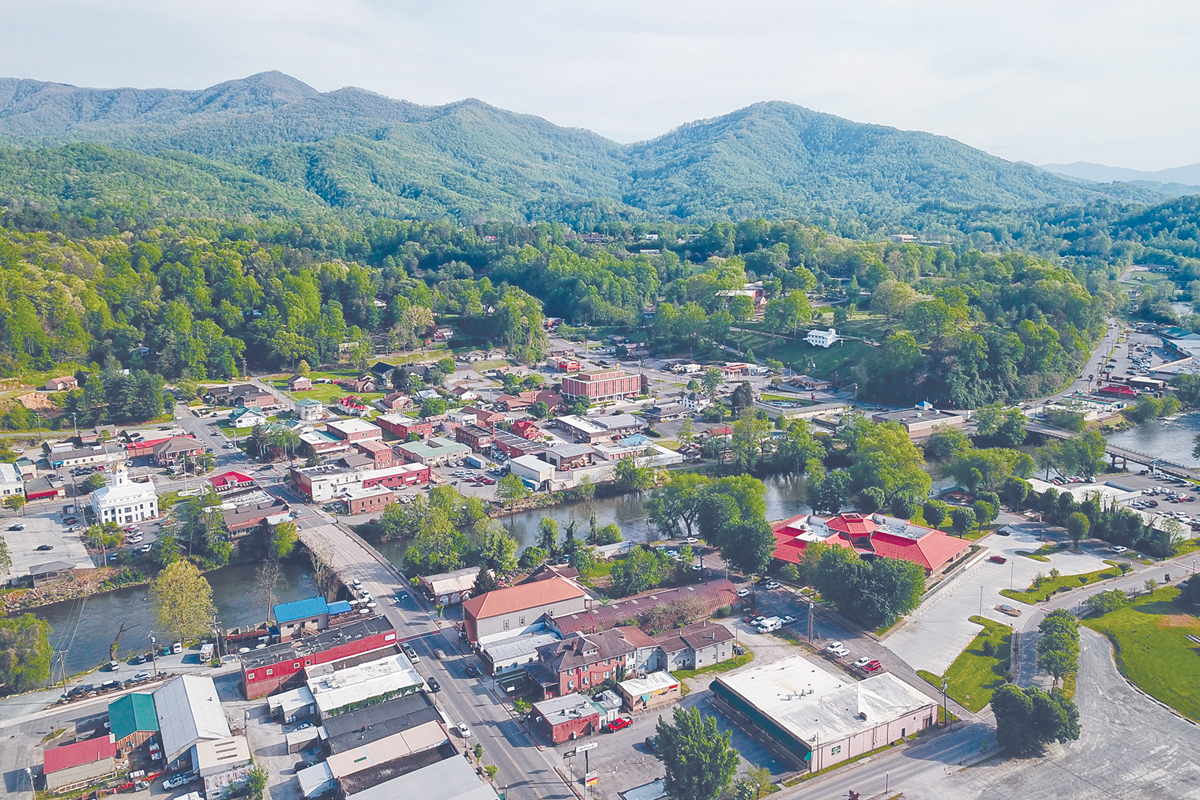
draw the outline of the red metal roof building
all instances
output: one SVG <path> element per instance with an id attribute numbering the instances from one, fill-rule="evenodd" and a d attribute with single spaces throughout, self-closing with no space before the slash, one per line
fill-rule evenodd
<path id="1" fill-rule="evenodd" d="M 218 475 L 209 477 L 208 480 L 213 489 L 218 493 L 223 493 L 239 489 L 245 489 L 255 486 L 255 481 L 253 477 L 237 471 L 229 471 Z"/>
<path id="2" fill-rule="evenodd" d="M 938 530 L 916 525 L 904 520 L 888 518 L 881 515 L 867 516 L 855 513 L 844 513 L 828 519 L 807 515 L 800 515 L 773 525 L 773 532 L 776 539 L 775 558 L 793 564 L 800 563 L 805 549 L 809 544 L 817 542 L 851 548 L 864 558 L 882 557 L 908 560 L 921 566 L 928 572 L 936 571 L 970 547 L 970 542 Z"/>
<path id="3" fill-rule="evenodd" d="M 74 787 L 87 785 L 115 772 L 116 747 L 113 736 L 111 734 L 46 750 L 43 762 L 48 791 L 64 791 Z"/>
<path id="4" fill-rule="evenodd" d="M 545 616 L 551 619 L 584 611 L 589 603 L 590 597 L 578 583 L 562 577 L 555 577 L 546 580 L 495 590 L 470 599 L 463 604 L 463 625 L 468 641 L 473 643 L 490 638 L 514 636 L 539 624 Z"/>

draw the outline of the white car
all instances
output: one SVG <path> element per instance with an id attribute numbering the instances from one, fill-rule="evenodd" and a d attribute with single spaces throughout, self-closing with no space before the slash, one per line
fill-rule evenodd
<path id="1" fill-rule="evenodd" d="M 743 598 L 749 596 L 751 590 L 744 588 L 737 591 L 737 596 Z"/>
<path id="2" fill-rule="evenodd" d="M 854 662 L 853 666 L 857 668 L 861 668 L 867 665 L 872 660 L 869 656 L 865 656 L 858 659 Z"/>
<path id="3" fill-rule="evenodd" d="M 699 544 L 699 539 L 695 537 L 688 537 L 684 540 L 687 545 L 695 545 Z"/>
<path id="4" fill-rule="evenodd" d="M 1118 554 L 1122 553 L 1127 552 L 1128 548 L 1119 545 L 1112 547 L 1112 552 Z"/>
<path id="5" fill-rule="evenodd" d="M 464 738 L 469 738 L 471 734 L 469 728 L 465 722 L 461 722 L 457 724 L 457 729 L 460 735 Z"/>
<path id="6" fill-rule="evenodd" d="M 163 785 L 164 790 L 170 790 L 186 784 L 194 780 L 195 776 L 190 773 L 184 773 L 164 780 Z"/>
<path id="7" fill-rule="evenodd" d="M 831 653 L 838 649 L 842 649 L 843 645 L 842 641 L 835 641 L 825 648 L 825 651 Z"/>
<path id="8" fill-rule="evenodd" d="M 830 654 L 834 656 L 839 658 L 843 658 L 850 655 L 850 650 L 844 647 L 841 647 L 834 650 L 829 650 Z"/>

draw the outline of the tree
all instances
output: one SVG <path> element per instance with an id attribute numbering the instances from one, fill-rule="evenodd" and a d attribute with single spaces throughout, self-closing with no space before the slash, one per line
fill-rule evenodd
<path id="1" fill-rule="evenodd" d="M 105 474 L 96 472 L 89 475 L 80 485 L 80 493 L 90 494 L 107 485 Z"/>
<path id="2" fill-rule="evenodd" d="M 295 522 L 282 522 L 274 527 L 271 537 L 270 548 L 271 555 L 276 559 L 282 559 L 290 555 L 298 539 L 298 530 Z"/>
<path id="3" fill-rule="evenodd" d="M 208 633 L 216 613 L 212 600 L 211 586 L 194 565 L 185 560 L 179 560 L 168 566 L 159 573 L 150 590 L 151 596 L 155 603 L 158 622 L 163 631 L 173 638 L 181 641 L 198 638 Z"/>
<path id="4" fill-rule="evenodd" d="M 270 619 L 272 610 L 276 603 L 276 598 L 279 587 L 283 579 L 283 574 L 278 562 L 272 559 L 267 559 L 255 572 L 255 595 L 264 605 L 264 619 Z"/>
<path id="5" fill-rule="evenodd" d="M 538 524 L 537 548 L 547 554 L 552 554 L 558 551 L 558 538 L 560 531 L 559 523 L 555 519 L 548 517 L 543 517 Z"/>
<path id="6" fill-rule="evenodd" d="M 958 536 L 963 536 L 969 532 L 976 524 L 976 515 L 974 510 L 966 508 L 953 508 L 950 513 L 952 532 Z"/>
<path id="7" fill-rule="evenodd" d="M 697 473 L 681 472 L 673 473 L 664 485 L 655 489 L 645 505 L 651 522 L 659 531 L 670 538 L 678 538 L 681 534 L 688 537 L 695 536 L 695 524 L 701 509 L 701 503 L 706 489 L 711 483 L 710 479 Z"/>
<path id="8" fill-rule="evenodd" d="M 724 537 L 721 553 L 727 564 L 743 574 L 755 574 L 764 572 L 769 564 L 776 545 L 775 539 L 770 526 L 765 519 L 744 521 Z"/>
<path id="9" fill-rule="evenodd" d="M 753 392 L 748 381 L 742 381 L 736 387 L 730 398 L 731 411 L 736 418 L 753 406 L 754 398 Z"/>
<path id="10" fill-rule="evenodd" d="M 1053 741 L 1064 742 L 1078 739 L 1080 733 L 1077 707 L 1061 689 L 1055 688 L 1049 694 L 1034 686 L 1025 690 L 1011 683 L 1002 685 L 994 692 L 991 705 L 997 724 L 997 742 L 1015 756 L 1024 756 L 1038 753 L 1044 743 Z"/>
<path id="11" fill-rule="evenodd" d="M 947 517 L 949 513 L 949 506 L 945 502 L 931 499 L 925 502 L 922 507 L 922 514 L 926 523 L 936 529 L 940 527 Z"/>
<path id="12" fill-rule="evenodd" d="M 500 586 L 493 571 L 488 568 L 486 564 L 480 566 L 472 592 L 472 597 L 477 597 L 500 588 Z"/>
<path id="13" fill-rule="evenodd" d="M 50 643 L 51 627 L 49 623 L 36 617 L 29 612 L 19 617 L 0 617 L 0 682 L 15 691 L 21 692 L 41 686 L 50 676 L 53 653 Z"/>
<path id="14" fill-rule="evenodd" d="M 656 480 L 656 473 L 652 466 L 646 465 L 640 467 L 635 456 L 629 455 L 618 460 L 615 471 L 615 485 L 623 491 L 640 494 L 652 488 Z"/>
<path id="15" fill-rule="evenodd" d="M 705 372 L 701 380 L 701 384 L 705 392 L 711 399 L 715 399 L 717 392 L 724 382 L 722 370 L 715 368 L 711 368 Z"/>
<path id="16" fill-rule="evenodd" d="M 1004 482 L 999 491 L 999 496 L 1008 507 L 1015 510 L 1023 504 L 1031 489 L 1030 484 L 1023 479 L 1013 476 L 1009 476 Z"/>
<path id="17" fill-rule="evenodd" d="M 248 452 L 252 457 L 261 458 L 264 456 L 271 444 L 270 436 L 264 426 L 260 425 L 256 425 L 252 427 L 250 435 L 247 442 Z"/>
<path id="18" fill-rule="evenodd" d="M 4 538 L 0 536 L 0 569 L 3 569 L 6 575 L 11 573 L 12 560 L 8 545 Z"/>
<path id="19" fill-rule="evenodd" d="M 515 503 L 528 497 L 529 491 L 521 478 L 511 473 L 501 477 L 497 485 L 497 498 L 508 505 L 511 513 L 515 507 Z"/>
<path id="20" fill-rule="evenodd" d="M 678 440 L 685 445 L 691 444 L 694 440 L 696 436 L 696 431 L 694 421 L 690 413 L 682 419 L 677 435 Z"/>
<path id="21" fill-rule="evenodd" d="M 1113 589 L 1092 595 L 1085 599 L 1084 603 L 1092 614 L 1102 615 L 1123 607 L 1128 604 L 1128 598 L 1121 589 Z M 1183 595 L 1182 586 L 1181 592 L 1177 599 Z M 1200 590 L 1200 580 L 1196 584 Z"/>
<path id="22" fill-rule="evenodd" d="M 21 494 L 15 494 L 5 498 L 4 502 L 5 506 L 13 510 L 15 513 L 19 514 L 22 508 L 26 505 L 27 501 L 26 497 Z"/>
<path id="23" fill-rule="evenodd" d="M 297 367 L 297 374 L 304 377 L 309 377 L 311 370 L 311 368 L 307 360 L 301 359 Z"/>
<path id="24" fill-rule="evenodd" d="M 613 593 L 618 596 L 626 596 L 638 593 L 654 587 L 661 583 L 666 570 L 669 569 L 669 560 L 665 553 L 660 554 L 638 547 L 614 565 L 611 571 Z"/>
<path id="25" fill-rule="evenodd" d="M 1080 544 L 1088 535 L 1090 528 L 1090 521 L 1086 515 L 1081 512 L 1074 512 L 1067 517 L 1065 525 L 1068 534 L 1077 549 Z"/>
<path id="26" fill-rule="evenodd" d="M 529 546 L 522 552 L 517 565 L 522 569 L 529 570 L 534 569 L 546 562 L 548 555 L 547 551 L 537 546 Z"/>
<path id="27" fill-rule="evenodd" d="M 593 568 L 597 562 L 596 550 L 591 546 L 583 545 L 572 548 L 569 554 L 568 561 L 569 566 L 584 574 Z"/>
<path id="28" fill-rule="evenodd" d="M 656 729 L 655 757 L 664 763 L 665 773 L 664 792 L 670 796 L 692 800 L 716 800 L 726 789 L 737 769 L 740 757 L 731 745 L 731 732 L 720 730 L 714 717 L 702 716 L 698 710 L 676 707 L 673 712 L 673 725 L 660 717 Z"/>
<path id="29" fill-rule="evenodd" d="M 1180 584 L 1180 590 L 1174 601 L 1179 604 L 1193 607 L 1200 606 L 1200 577 L 1194 575 Z"/>
<path id="30" fill-rule="evenodd" d="M 587 539 L 587 543 L 591 545 L 606 545 L 618 543 L 623 540 L 623 535 L 619 525 L 615 523 L 611 523 L 588 533 Z"/>
<path id="31" fill-rule="evenodd" d="M 246 792 L 250 800 L 263 800 L 269 776 L 265 768 L 260 765 L 256 765 L 248 772 L 246 780 Z"/>

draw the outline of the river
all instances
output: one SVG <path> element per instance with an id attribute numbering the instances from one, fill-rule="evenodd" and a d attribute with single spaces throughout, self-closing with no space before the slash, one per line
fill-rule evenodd
<path id="1" fill-rule="evenodd" d="M 1191 456 L 1196 437 L 1200 432 L 1200 413 L 1189 413 L 1166 419 L 1155 419 L 1131 429 L 1112 434 L 1106 438 L 1110 443 L 1149 455 L 1187 467 L 1200 468 L 1200 461 Z"/>
<path id="2" fill-rule="evenodd" d="M 65 650 L 64 663 L 68 675 L 87 670 L 108 661 L 109 647 L 124 622 L 126 626 L 118 651 L 120 658 L 150 649 L 148 635 L 156 626 L 153 604 L 148 597 L 148 585 L 120 589 L 83 599 L 58 603 L 35 609 L 31 612 L 50 623 L 54 629 L 51 642 L 54 651 Z M 218 611 L 218 619 L 223 627 L 254 626 L 266 619 L 266 605 L 255 597 L 254 583 L 257 564 L 237 564 L 205 574 L 213 589 L 213 599 Z M 316 595 L 311 574 L 302 561 L 287 561 L 282 564 L 284 577 L 276 598 L 278 604 Z M 56 659 L 54 678 L 60 677 Z"/>
<path id="3" fill-rule="evenodd" d="M 150 649 L 147 634 L 155 629 L 154 607 L 148 596 L 148 587 L 138 586 L 118 590 L 79 600 L 59 603 L 35 609 L 33 613 L 53 625 L 52 647 L 56 650 L 66 650 L 65 667 L 68 675 L 90 669 L 108 660 L 108 649 L 124 621 L 126 627 L 118 651 L 120 657 Z M 207 573 L 221 625 L 227 628 L 256 625 L 266 618 L 265 604 L 256 598 L 254 586 L 257 564 L 239 564 Z M 646 496 L 623 495 L 594 501 L 598 527 L 617 522 L 625 539 L 642 542 L 657 538 L 657 532 L 649 525 L 644 505 Z M 578 503 L 522 512 L 500 521 L 517 536 L 521 550 L 535 542 L 538 524 L 543 517 L 555 518 L 563 529 L 571 520 L 578 520 L 579 537 L 587 535 L 588 523 L 585 503 Z M 804 477 L 772 476 L 764 480 L 768 520 L 778 520 L 810 511 L 804 503 Z M 275 599 L 278 604 L 316 595 L 311 573 L 302 562 L 284 562 L 285 581 Z M 381 553 L 397 566 L 402 566 L 407 540 L 375 543 Z"/>

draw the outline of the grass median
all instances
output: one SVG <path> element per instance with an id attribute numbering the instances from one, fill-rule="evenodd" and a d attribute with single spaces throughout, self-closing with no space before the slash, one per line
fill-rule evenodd
<path id="1" fill-rule="evenodd" d="M 1112 565 L 1110 568 L 1087 573 L 1054 577 L 1045 577 L 1040 584 L 1031 585 L 1027 590 L 1022 591 L 1002 589 L 1000 593 L 1004 596 L 1031 605 L 1045 601 L 1057 593 L 1094 583 L 1123 574 L 1116 562 L 1106 560 L 1105 563 Z"/>
<path id="2" fill-rule="evenodd" d="M 1114 645 L 1117 665 L 1124 676 L 1152 696 L 1193 720 L 1200 721 L 1200 688 L 1197 683 L 1197 676 L 1200 672 L 1200 646 L 1188 639 L 1188 635 L 1200 637 L 1200 619 L 1173 602 L 1179 590 L 1174 587 L 1164 587 L 1136 599 L 1129 605 L 1095 618 L 1084 618 L 1082 624 L 1107 636 Z"/>
<path id="3" fill-rule="evenodd" d="M 988 705 L 995 690 L 1007 681 L 1007 671 L 1010 658 L 1012 629 L 1002 623 L 978 616 L 971 616 L 971 621 L 982 626 L 982 629 L 946 671 L 943 677 L 924 670 L 919 670 L 918 674 L 939 689 L 944 677 L 947 684 L 947 695 L 972 712 L 978 712 Z"/>

